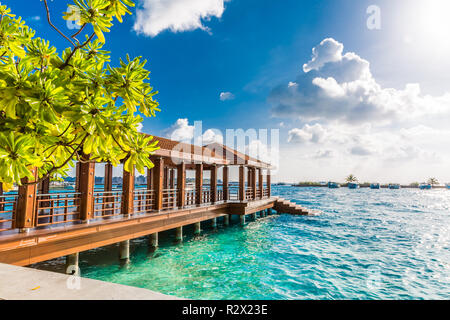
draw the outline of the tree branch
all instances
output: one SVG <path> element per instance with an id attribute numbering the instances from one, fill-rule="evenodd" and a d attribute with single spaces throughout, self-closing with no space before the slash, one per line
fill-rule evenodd
<path id="1" fill-rule="evenodd" d="M 44 0 L 44 4 L 46 9 L 47 14 L 47 18 L 48 22 L 53 29 L 54 29 L 62 36 L 67 40 L 75 47 L 76 47 L 76 44 L 62 32 L 51 22 L 50 13 L 50 11 L 48 5 L 47 0 Z"/>

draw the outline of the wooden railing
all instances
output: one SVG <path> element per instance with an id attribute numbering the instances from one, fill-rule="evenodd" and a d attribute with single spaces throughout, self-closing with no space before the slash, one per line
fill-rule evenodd
<path id="1" fill-rule="evenodd" d="M 36 213 L 35 226 L 38 227 L 78 222 L 80 221 L 80 210 L 79 212 L 80 197 L 81 193 L 71 192 L 65 193 L 43 194 L 36 195 Z"/>
<path id="2" fill-rule="evenodd" d="M 185 192 L 185 204 L 186 206 L 190 206 L 195 205 L 196 201 L 196 190 L 194 189 L 186 189 Z"/>
<path id="3" fill-rule="evenodd" d="M 163 207 L 163 209 L 173 209 L 177 207 L 177 203 L 178 191 L 177 189 L 164 189 L 162 193 L 163 199 L 162 203 Z"/>
<path id="4" fill-rule="evenodd" d="M 229 186 L 228 191 L 229 195 L 227 200 L 234 201 L 238 201 L 239 199 L 239 186 Z"/>
<path id="5" fill-rule="evenodd" d="M 253 188 L 249 187 L 247 187 L 245 194 L 245 199 L 248 200 L 252 200 L 253 198 Z"/>
<path id="6" fill-rule="evenodd" d="M 134 214 L 138 214 L 149 213 L 153 211 L 154 211 L 155 197 L 155 192 L 152 190 L 142 189 L 138 189 L 134 191 Z"/>
<path id="7" fill-rule="evenodd" d="M 0 198 L 0 232 L 10 230 L 15 228 L 15 220 L 16 206 L 18 195 L 14 194 L 12 195 L 1 195 Z"/>
<path id="8" fill-rule="evenodd" d="M 119 216 L 123 213 L 121 212 L 122 198 L 122 192 L 120 189 L 115 191 L 98 191 L 94 192 L 94 218 L 104 218 L 108 217 Z"/>

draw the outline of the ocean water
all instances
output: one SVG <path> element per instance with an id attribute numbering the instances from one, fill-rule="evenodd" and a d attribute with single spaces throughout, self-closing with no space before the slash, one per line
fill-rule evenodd
<path id="1" fill-rule="evenodd" d="M 208 223 L 204 223 L 202 236 L 194 237 L 192 229 L 186 227 L 183 244 L 174 244 L 174 232 L 166 232 L 160 235 L 160 248 L 155 252 L 149 251 L 147 238 L 132 240 L 131 262 L 125 266 L 118 263 L 118 246 L 110 246 L 80 253 L 81 274 L 85 277 L 144 288 L 184 298 L 199 299 L 450 299 L 450 190 L 390 190 L 306 188 L 280 186 L 273 189 L 273 194 L 292 200 L 309 208 L 321 210 L 322 214 L 311 217 L 275 215 L 249 222 L 242 228 L 236 220 L 228 227 L 218 226 L 217 231 L 207 227 Z M 64 259 L 56 259 L 33 266 L 44 269 L 56 270 L 63 268 Z"/>

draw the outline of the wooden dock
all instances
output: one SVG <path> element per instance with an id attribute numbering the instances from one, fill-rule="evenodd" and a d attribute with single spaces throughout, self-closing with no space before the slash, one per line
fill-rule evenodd
<path id="1" fill-rule="evenodd" d="M 103 246 L 119 243 L 119 259 L 129 260 L 129 240 L 150 235 L 150 245 L 158 247 L 158 232 L 175 229 L 177 239 L 183 240 L 183 227 L 194 224 L 196 232 L 200 230 L 200 223 L 210 220 L 213 225 L 217 225 L 217 219 L 223 219 L 223 224 L 228 225 L 233 214 L 239 216 L 242 224 L 246 222 L 246 216 L 258 213 L 263 217 L 274 209 L 278 212 L 302 215 L 313 213 L 304 208 L 271 196 L 271 165 L 252 158 L 222 145 L 215 144 L 205 147 L 199 147 L 158 137 L 161 148 L 153 157 L 154 168 L 147 171 L 147 185 L 143 188 L 135 188 L 135 173 L 123 171 L 122 189 L 112 189 L 112 165 L 105 164 L 104 185 L 100 190 L 95 184 L 96 163 L 89 161 L 77 164 L 76 192 L 49 192 L 49 180 L 37 185 L 30 184 L 20 187 L 17 194 L 0 194 L 0 263 L 24 266 L 67 255 L 68 264 L 78 266 L 78 253 Z M 188 188 L 185 180 L 189 169 L 195 172 L 195 188 Z M 230 184 L 230 168 L 237 167 L 239 180 L 238 185 Z M 204 174 L 209 170 L 209 185 L 204 185 Z M 220 170 L 221 184 L 217 179 Z"/>

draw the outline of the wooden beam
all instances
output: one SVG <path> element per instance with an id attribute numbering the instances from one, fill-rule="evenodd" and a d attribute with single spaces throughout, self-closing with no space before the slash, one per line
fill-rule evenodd
<path id="1" fill-rule="evenodd" d="M 134 166 L 132 172 L 127 172 L 124 168 L 123 173 L 123 184 L 122 205 L 122 214 L 126 216 L 132 215 L 134 210 L 134 179 L 135 181 Z"/>
<path id="2" fill-rule="evenodd" d="M 157 158 L 157 159 L 153 161 L 155 165 L 156 166 L 152 169 L 153 171 L 153 185 L 155 196 L 155 210 L 159 211 L 162 210 L 163 196 L 163 191 L 164 185 L 163 187 L 164 171 L 164 159 L 162 158 Z"/>
<path id="3" fill-rule="evenodd" d="M 113 167 L 111 163 L 106 163 L 105 165 L 105 169 L 104 186 L 104 191 L 112 191 L 112 187 L 113 171 Z"/>
<path id="4" fill-rule="evenodd" d="M 267 186 L 266 186 L 268 190 L 268 196 L 271 197 L 271 171 L 269 170 L 267 170 L 267 180 L 266 182 Z"/>
<path id="5" fill-rule="evenodd" d="M 199 205 L 203 203 L 203 164 L 196 164 L 196 177 L 195 181 L 196 185 L 196 204 Z"/>
<path id="6" fill-rule="evenodd" d="M 256 176 L 256 168 L 252 167 L 254 168 L 251 168 L 251 173 L 252 171 L 251 177 L 252 175 L 252 182 L 251 180 L 252 186 L 251 184 L 252 192 L 252 199 L 255 200 L 256 198 L 257 191 Z"/>
<path id="7" fill-rule="evenodd" d="M 163 187 L 164 189 L 168 189 L 169 187 L 169 168 L 166 166 L 164 166 L 163 175 Z"/>
<path id="8" fill-rule="evenodd" d="M 151 169 L 147 168 L 147 190 L 152 190 L 153 188 L 153 168 Z"/>
<path id="9" fill-rule="evenodd" d="M 27 183 L 35 181 L 38 177 L 37 168 L 32 168 L 31 171 L 33 176 L 32 180 L 27 177 L 22 179 L 22 186 L 19 186 L 17 207 L 16 214 L 16 223 L 15 227 L 20 229 L 21 231 L 25 231 L 26 229 L 33 228 L 35 225 L 36 199 L 37 189 L 37 185 L 33 184 L 25 185 Z"/>
<path id="10" fill-rule="evenodd" d="M 229 200 L 229 168 L 228 166 L 224 166 L 223 169 L 222 179 L 223 183 L 223 197 L 225 201 Z"/>
<path id="11" fill-rule="evenodd" d="M 88 221 L 94 217 L 94 197 L 93 197 L 95 182 L 95 162 L 86 162 L 84 163 L 80 163 L 80 167 L 79 172 L 80 172 L 79 183 L 79 192 L 81 193 L 80 210 L 80 219 L 83 221 Z"/>
<path id="12" fill-rule="evenodd" d="M 217 170 L 218 170 L 216 165 L 213 165 L 210 169 L 210 180 L 211 198 L 211 202 L 213 203 L 217 202 Z"/>
<path id="13" fill-rule="evenodd" d="M 177 183 L 178 195 L 177 199 L 178 201 L 177 205 L 181 208 L 185 206 L 185 197 L 186 177 L 186 166 L 184 162 L 182 162 L 179 166 L 178 164 L 177 173 Z"/>
<path id="14" fill-rule="evenodd" d="M 262 169 L 261 168 L 257 169 L 258 171 L 258 189 L 261 200 L 263 197 L 263 178 Z"/>
<path id="15" fill-rule="evenodd" d="M 240 201 L 244 201 L 245 199 L 245 167 L 241 165 L 239 168 L 239 199 Z"/>

